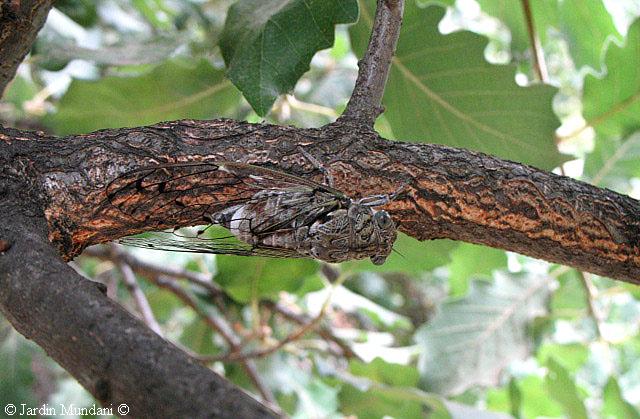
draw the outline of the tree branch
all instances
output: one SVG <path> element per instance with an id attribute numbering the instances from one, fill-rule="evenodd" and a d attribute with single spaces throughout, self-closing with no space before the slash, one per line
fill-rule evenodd
<path id="1" fill-rule="evenodd" d="M 38 32 L 45 22 L 49 11 L 52 6 L 52 0 L 10 0 L 0 2 L 0 98 L 8 83 L 13 79 L 19 65 L 30 50 Z"/>
<path id="2" fill-rule="evenodd" d="M 226 342 L 232 352 L 240 351 L 242 347 L 240 339 L 234 333 L 230 325 L 222 318 L 211 314 L 199 304 L 197 300 L 183 289 L 176 283 L 166 277 L 150 277 L 150 280 L 157 285 L 170 291 L 188 306 L 192 308 L 204 321 L 208 326 L 219 334 Z M 251 360 L 243 359 L 240 362 L 248 376 L 266 402 L 275 404 L 275 398 L 269 388 L 264 385 L 259 377 L 255 364 Z"/>
<path id="3" fill-rule="evenodd" d="M 162 336 L 162 331 L 155 317 L 148 301 L 145 295 L 138 285 L 135 275 L 130 266 L 125 263 L 121 262 L 117 264 L 118 268 L 122 275 L 123 281 L 125 284 L 135 302 L 136 307 L 144 322 L 149 328 L 160 336 Z"/>
<path id="4" fill-rule="evenodd" d="M 40 190 L 50 228 L 50 238 L 67 258 L 77 255 L 84 247 L 136 233 L 192 224 L 203 212 L 211 214 L 225 207 L 227 200 L 244 192 L 225 184 L 221 194 L 218 173 L 208 173 L 181 179 L 179 195 L 159 194 L 154 198 L 134 191 L 120 199 L 139 210 L 140 218 L 126 214 L 107 199 L 107 186 L 125 172 L 163 162 L 227 160 L 264 165 L 322 182 L 323 176 L 299 151 L 300 146 L 314 156 L 331 172 L 337 187 L 352 197 L 393 192 L 405 184 L 405 194 L 386 206 L 400 230 L 420 240 L 447 238 L 497 247 L 633 283 L 640 283 L 640 204 L 631 198 L 575 180 L 475 152 L 438 145 L 395 142 L 384 140 L 369 130 L 335 124 L 319 129 L 301 129 L 228 120 L 188 121 L 162 123 L 147 127 L 100 131 L 92 134 L 58 138 L 22 131 L 0 129 L 0 167 L 34 183 L 30 187 Z M 201 186 L 206 182 L 216 186 L 215 191 Z M 29 167 L 33 173 L 22 174 Z M 184 203 L 197 202 L 195 207 Z"/>
<path id="5" fill-rule="evenodd" d="M 359 73 L 351 97 L 343 114 L 340 118 L 341 121 L 353 121 L 358 125 L 372 128 L 376 119 L 383 111 L 381 103 L 388 75 L 401 27 L 404 4 L 404 0 L 378 0 L 376 12 L 371 36 L 366 53 L 359 63 Z"/>
<path id="6" fill-rule="evenodd" d="M 548 74 L 543 51 L 541 47 L 539 38 L 536 31 L 534 21 L 533 15 L 529 0 L 521 0 L 530 43 L 533 59 L 533 66 L 536 76 L 540 82 L 546 83 L 548 80 Z"/>

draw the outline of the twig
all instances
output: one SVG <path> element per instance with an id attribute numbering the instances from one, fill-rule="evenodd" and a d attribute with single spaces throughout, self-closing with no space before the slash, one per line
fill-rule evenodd
<path id="1" fill-rule="evenodd" d="M 339 119 L 340 121 L 351 120 L 359 124 L 372 128 L 376 119 L 383 111 L 381 103 L 389 70 L 396 47 L 400 31 L 404 6 L 404 0 L 377 0 L 377 7 L 370 40 L 364 57 L 360 60 L 358 76 L 351 97 L 343 114 Z"/>
<path id="2" fill-rule="evenodd" d="M 147 277 L 157 277 L 163 275 L 171 278 L 184 279 L 205 289 L 213 297 L 226 297 L 226 293 L 213 282 L 209 280 L 209 276 L 197 272 L 155 264 L 143 261 L 128 253 L 116 247 L 94 246 L 85 250 L 84 255 L 95 257 L 104 260 L 109 260 L 116 264 L 124 262 L 140 275 Z M 278 313 L 287 319 L 300 325 L 305 326 L 314 319 L 306 315 L 296 313 L 289 308 L 280 303 L 266 300 L 261 302 L 262 305 Z M 340 349 L 344 357 L 349 358 L 358 357 L 347 343 L 335 335 L 330 327 L 319 327 L 317 333 L 324 339 L 337 345 Z M 323 264 L 321 269 L 328 281 L 333 283 L 339 278 L 339 271 L 327 264 Z M 208 357 L 202 357 L 194 353 L 190 353 L 193 357 L 203 361 L 211 360 Z"/>
<path id="3" fill-rule="evenodd" d="M 285 95 L 285 99 L 292 108 L 307 112 L 313 113 L 329 117 L 330 118 L 337 118 L 338 115 L 334 109 L 316 104 L 304 102 L 299 100 L 293 95 Z"/>
<path id="4" fill-rule="evenodd" d="M 276 312 L 289 320 L 304 326 L 310 325 L 313 321 L 313 319 L 306 315 L 297 313 L 279 303 L 275 303 L 270 301 L 264 301 L 262 304 Z M 332 342 L 339 347 L 344 357 L 349 358 L 360 358 L 353 350 L 344 340 L 336 336 L 335 335 L 330 328 L 321 326 L 317 330 L 318 335 L 328 342 Z"/>
<path id="5" fill-rule="evenodd" d="M 110 249 L 103 246 L 95 246 L 85 249 L 83 254 L 89 256 L 96 257 L 104 260 L 121 261 L 129 265 L 135 271 L 144 276 L 150 276 L 165 275 L 169 277 L 184 279 L 207 290 L 212 297 L 222 297 L 226 295 L 216 284 L 212 282 L 209 275 L 183 269 L 162 265 L 145 262 L 126 252 L 114 246 Z"/>
<path id="6" fill-rule="evenodd" d="M 539 81 L 546 83 L 548 79 L 548 73 L 543 51 L 541 47 L 538 35 L 535 28 L 533 14 L 530 5 L 529 0 L 521 0 L 531 48 L 534 62 L 534 71 Z"/>
<path id="7" fill-rule="evenodd" d="M 155 317 L 148 301 L 145 295 L 140 288 L 138 284 L 133 271 L 129 265 L 121 261 L 116 264 L 122 275 L 123 281 L 128 290 L 133 298 L 138 311 L 149 328 L 162 337 L 162 331 Z"/>
<path id="8" fill-rule="evenodd" d="M 253 351 L 247 352 L 232 351 L 225 355 L 211 357 L 211 361 L 224 361 L 245 360 L 247 359 L 263 357 L 279 350 L 289 343 L 298 340 L 318 325 L 324 316 L 329 305 L 334 291 L 343 283 L 347 275 L 343 275 L 336 280 L 325 300 L 320 311 L 313 319 L 272 346 L 267 347 Z"/>
<path id="9" fill-rule="evenodd" d="M 585 290 L 588 307 L 589 314 L 592 318 L 596 326 L 596 332 L 600 340 L 605 341 L 604 336 L 602 328 L 602 318 L 600 313 L 598 309 L 595 305 L 595 300 L 597 297 L 597 291 L 590 278 L 585 272 L 577 270 L 578 275 Z"/>
<path id="10" fill-rule="evenodd" d="M 189 294 L 173 280 L 164 276 L 151 279 L 155 284 L 170 291 L 186 304 L 192 308 L 205 322 L 210 327 L 216 331 L 225 340 L 232 351 L 239 351 L 241 347 L 241 343 L 238 337 L 233 333 L 231 328 L 224 319 L 213 316 L 201 307 L 197 300 Z M 274 396 L 270 389 L 263 384 L 260 378 L 255 365 L 251 360 L 241 360 L 242 365 L 254 385 L 263 398 L 276 407 L 276 401 Z M 201 360 L 205 357 L 197 357 Z"/>

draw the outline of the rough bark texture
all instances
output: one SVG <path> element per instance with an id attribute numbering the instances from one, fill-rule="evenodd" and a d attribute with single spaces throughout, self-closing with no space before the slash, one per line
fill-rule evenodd
<path id="1" fill-rule="evenodd" d="M 19 65 L 28 52 L 39 30 L 45 22 L 48 13 L 52 5 L 52 0 L 5 0 L 0 2 L 0 98 L 6 86 L 14 76 Z"/>
<path id="2" fill-rule="evenodd" d="M 101 131 L 86 135 L 58 138 L 41 135 L 28 140 L 30 134 L 6 129 L 0 131 L 1 158 L 15 170 L 14 175 L 31 179 L 34 190 L 39 190 L 49 224 L 49 236 L 67 259 L 79 254 L 84 247 L 139 232 L 181 226 L 194 218 L 188 210 L 192 203 L 224 206 L 225 198 L 202 189 L 186 191 L 183 199 L 145 201 L 148 197 L 131 195 L 128 200 L 149 206 L 148 218 L 136 219 L 124 214 L 106 199 L 107 185 L 131 169 L 170 162 L 229 160 L 263 165 L 303 176 L 314 176 L 321 182 L 322 176 L 299 151 L 300 146 L 321 161 L 332 174 L 337 188 L 354 197 L 393 191 L 406 183 L 405 194 L 386 207 L 402 231 L 420 240 L 447 238 L 497 247 L 634 283 L 640 283 L 640 204 L 633 199 L 571 179 L 479 153 L 437 145 L 404 143 L 384 140 L 367 129 L 361 130 L 349 125 L 336 124 L 320 129 L 300 129 L 227 120 L 203 121 L 186 120 L 128 129 Z"/>

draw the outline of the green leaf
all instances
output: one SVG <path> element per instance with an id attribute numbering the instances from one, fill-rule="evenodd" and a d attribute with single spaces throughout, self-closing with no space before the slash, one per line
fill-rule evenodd
<path id="1" fill-rule="evenodd" d="M 417 384 L 418 376 L 414 369 L 403 365 L 388 363 L 377 357 L 369 364 L 356 361 L 350 361 L 349 370 L 358 377 L 350 380 L 342 377 L 346 382 L 340 393 L 340 403 L 342 413 L 355 415 L 361 419 L 381 419 L 385 417 L 403 418 L 410 419 L 423 417 L 423 406 L 438 418 L 450 418 L 446 407 L 437 395 L 423 392 L 413 387 Z"/>
<path id="2" fill-rule="evenodd" d="M 3 96 L 0 96 L 0 117 L 14 119 L 24 118 L 28 116 L 24 110 L 24 103 L 34 97 L 38 90 L 36 85 L 35 85 L 30 81 L 19 75 L 17 75 L 8 85 Z M 9 112 L 6 111 L 7 108 Z"/>
<path id="3" fill-rule="evenodd" d="M 407 2 L 401 34 L 384 96 L 385 115 L 395 136 L 404 140 L 438 143 L 472 149 L 550 170 L 563 162 L 554 142 L 554 131 L 560 124 L 552 109 L 552 99 L 557 89 L 550 86 L 540 85 L 521 87 L 515 83 L 515 66 L 492 65 L 485 61 L 483 52 L 487 43 L 487 38 L 468 32 L 459 32 L 444 36 L 439 33 L 437 27 L 444 13 L 441 7 L 418 8 L 414 2 Z M 357 55 L 362 56 L 371 28 L 375 1 L 362 1 L 360 22 L 352 28 L 352 42 Z"/>
<path id="4" fill-rule="evenodd" d="M 624 399 L 617 381 L 614 377 L 610 377 L 604 388 L 604 402 L 602 416 L 607 419 L 612 418 L 640 419 L 640 415 L 636 409 L 628 402 Z"/>
<path id="5" fill-rule="evenodd" d="M 415 368 L 399 364 L 391 363 L 387 362 L 380 358 L 375 358 L 372 362 L 366 363 L 354 360 L 349 363 L 349 368 L 352 374 L 369 379 L 376 382 L 392 386 L 405 386 L 412 387 L 417 385 L 419 377 L 418 373 Z"/>
<path id="6" fill-rule="evenodd" d="M 0 405 L 2 409 L 9 404 L 13 404 L 18 406 L 23 403 L 29 406 L 36 406 L 36 399 L 33 393 L 33 387 L 37 378 L 32 370 L 31 365 L 34 356 L 38 354 L 37 347 L 30 342 L 15 333 L 0 341 L 0 384 Z M 2 327 L 7 327 L 6 324 Z"/>
<path id="7" fill-rule="evenodd" d="M 616 28 L 613 20 L 604 5 L 602 0 L 564 0 L 558 2 L 560 29 L 566 36 L 571 54 L 577 67 L 588 65 L 597 70 L 601 70 L 604 48 L 611 39 L 622 40 Z"/>
<path id="8" fill-rule="evenodd" d="M 511 33 L 511 48 L 516 58 L 522 57 L 525 52 L 529 49 L 530 45 L 529 37 L 523 8 L 521 3 L 515 4 L 510 0 L 477 0 L 481 7 L 482 11 L 501 20 L 507 27 Z M 533 14 L 536 31 L 541 44 L 545 44 L 547 39 L 547 28 L 552 25 L 557 26 L 557 0 L 530 1 L 530 6 Z"/>
<path id="9" fill-rule="evenodd" d="M 277 96 L 292 90 L 298 79 L 308 70 L 311 59 L 317 51 L 331 47 L 334 41 L 335 24 L 355 22 L 358 15 L 357 0 L 239 0 L 229 10 L 220 42 L 223 56 L 228 69 L 227 76 L 242 92 L 257 114 L 264 116 L 269 111 Z"/>
<path id="10" fill-rule="evenodd" d="M 450 240 L 434 240 L 421 242 L 407 235 L 400 233 L 393 247 L 393 251 L 383 265 L 375 265 L 369 260 L 348 261 L 343 264 L 345 270 L 385 272 L 401 272 L 416 275 L 429 271 L 439 266 L 445 265 L 449 260 L 449 253 L 457 244 Z"/>
<path id="11" fill-rule="evenodd" d="M 562 415 L 562 409 L 560 405 L 551 398 L 545 390 L 545 386 L 543 381 L 540 377 L 534 376 L 529 376 L 520 380 L 514 381 L 507 387 L 489 390 L 487 396 L 487 407 L 490 409 L 505 411 L 511 407 L 509 401 L 510 393 L 518 392 L 521 401 L 520 410 L 520 417 L 527 418 L 550 417 L 558 417 Z M 512 389 L 513 386 L 517 386 L 517 390 Z"/>
<path id="12" fill-rule="evenodd" d="M 316 274 L 318 267 L 317 261 L 303 259 L 298 260 L 286 259 L 276 259 L 253 257 L 249 258 L 240 256 L 220 255 L 217 259 L 218 271 L 214 280 L 233 298 L 237 301 L 243 303 L 249 302 L 253 299 L 275 299 L 280 291 L 295 292 L 299 291 L 308 292 L 321 289 L 323 285 Z"/>
<path id="13" fill-rule="evenodd" d="M 567 40 L 570 52 L 577 67 L 588 65 L 597 70 L 601 69 L 603 48 L 611 38 L 619 38 L 619 34 L 616 29 L 612 18 L 604 6 L 602 0 L 545 0 L 530 2 L 536 32 L 543 48 L 547 48 L 549 42 L 554 42 L 549 35 L 552 30 L 559 30 Z M 512 35 L 511 46 L 515 58 L 524 57 L 531 45 L 527 26 L 522 6 L 510 0 L 478 0 L 484 12 L 501 20 L 509 29 Z"/>
<path id="14" fill-rule="evenodd" d="M 565 368 L 553 358 L 550 358 L 546 364 L 549 370 L 545 380 L 546 387 L 549 395 L 563 406 L 566 415 L 572 419 L 587 419 L 588 415 L 583 402 L 578 394 L 578 390 L 573 380 Z"/>
<path id="15" fill-rule="evenodd" d="M 558 360 L 559 363 L 570 372 L 575 373 L 586 364 L 589 357 L 589 350 L 584 344 L 568 344 L 564 345 L 552 343 L 546 343 L 538 349 L 537 358 L 541 364 L 547 364 L 551 359 Z"/>
<path id="16" fill-rule="evenodd" d="M 450 295 L 455 296 L 462 296 L 467 292 L 469 283 L 472 277 L 482 276 L 490 279 L 492 271 L 496 269 L 506 267 L 507 261 L 506 253 L 502 250 L 492 248 L 484 246 L 462 243 L 451 254 L 451 262 L 449 265 L 449 275 Z"/>
<path id="17" fill-rule="evenodd" d="M 98 21 L 97 7 L 96 2 L 89 0 L 58 0 L 55 5 L 57 9 L 82 26 L 87 27 L 94 25 Z"/>
<path id="18" fill-rule="evenodd" d="M 172 293 L 156 287 L 149 287 L 145 292 L 145 294 L 155 317 L 160 324 L 170 321 L 174 312 L 184 306 L 184 303 Z"/>
<path id="19" fill-rule="evenodd" d="M 261 376 L 270 387 L 282 396 L 289 396 L 284 399 L 293 419 L 316 418 L 333 418 L 338 408 L 338 389 L 326 383 L 308 368 L 301 368 L 297 357 L 280 352 L 269 357 L 267 362 L 261 365 Z"/>
<path id="20" fill-rule="evenodd" d="M 501 371 L 513 360 L 521 359 L 529 354 L 530 338 L 527 333 L 527 327 L 533 318 L 545 312 L 545 305 L 548 293 L 548 279 L 536 276 L 518 275 L 496 272 L 493 283 L 474 281 L 467 298 L 447 301 L 432 321 L 418 330 L 415 339 L 422 348 L 418 365 L 421 376 L 428 389 L 439 394 L 457 394 L 474 385 L 496 385 Z"/>
<path id="21" fill-rule="evenodd" d="M 236 89 L 225 79 L 222 72 L 212 67 L 207 61 L 201 60 L 196 63 L 176 60 L 164 63 L 148 73 L 135 77 L 107 77 L 97 81 L 74 80 L 59 104 L 57 113 L 51 115 L 46 121 L 59 134 L 82 133 L 104 128 L 145 125 L 161 121 L 185 118 L 203 119 L 231 115 L 238 105 L 240 97 Z"/>
<path id="22" fill-rule="evenodd" d="M 213 355 L 218 353 L 221 351 L 213 343 L 213 333 L 211 327 L 204 322 L 201 318 L 195 318 L 192 322 L 185 326 L 180 336 L 180 341 L 184 346 L 201 355 Z"/>
<path id="23" fill-rule="evenodd" d="M 559 287 L 553 294 L 550 305 L 552 314 L 557 318 L 562 318 L 575 319 L 584 316 L 588 308 L 588 302 L 585 289 L 579 276 L 575 270 L 571 270 L 561 275 L 558 279 Z"/>
<path id="24" fill-rule="evenodd" d="M 627 138 L 617 138 L 599 139 L 596 143 L 593 152 L 589 153 L 585 159 L 584 173 L 588 178 L 590 183 L 609 188 L 622 193 L 629 193 L 631 189 L 630 178 L 640 178 L 640 138 L 640 133 L 636 133 Z"/>
<path id="25" fill-rule="evenodd" d="M 595 128 L 596 132 L 603 137 L 626 137 L 640 128 L 640 73 L 639 69 L 640 57 L 640 19 L 638 19 L 630 26 L 624 47 L 620 47 L 612 43 L 606 53 L 605 62 L 607 73 L 602 79 L 592 75 L 587 75 L 584 83 L 583 106 L 583 114 L 589 125 Z"/>

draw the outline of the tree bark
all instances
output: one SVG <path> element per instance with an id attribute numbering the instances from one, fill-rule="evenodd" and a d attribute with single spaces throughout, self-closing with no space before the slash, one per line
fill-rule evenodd
<path id="1" fill-rule="evenodd" d="M 107 199 L 109 185 L 119 186 L 119 177 L 132 170 L 166 163 L 228 160 L 261 165 L 322 181 L 322 175 L 300 152 L 300 146 L 321 162 L 332 174 L 337 188 L 354 197 L 393 192 L 404 186 L 404 194 L 386 206 L 400 230 L 420 240 L 446 238 L 493 246 L 634 283 L 640 283 L 640 204 L 631 198 L 578 181 L 479 153 L 439 145 L 406 143 L 384 140 L 372 131 L 339 122 L 319 129 L 301 129 L 228 120 L 200 121 L 185 120 L 158 124 L 147 127 L 101 131 L 90 134 L 59 138 L 5 129 L 0 132 L 4 145 L 0 151 L 0 158 L 22 178 L 26 177 L 39 194 L 49 225 L 49 236 L 65 258 L 70 259 L 80 253 L 84 247 L 136 233 L 192 224 L 204 204 L 213 213 L 234 193 L 233 184 L 221 193 L 200 186 L 176 196 L 159 194 L 152 199 L 134 190 L 125 200 L 130 205 L 136 205 L 143 217 L 131 217 Z M 216 173 L 189 177 L 188 182 L 202 182 Z M 23 173 L 18 168 L 32 168 L 32 173 Z"/>
<path id="2" fill-rule="evenodd" d="M 0 3 L 0 98 L 6 86 L 13 78 L 19 65 L 29 51 L 38 32 L 45 22 L 49 11 L 52 6 L 52 0 L 5 0 Z"/>

